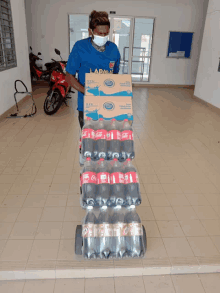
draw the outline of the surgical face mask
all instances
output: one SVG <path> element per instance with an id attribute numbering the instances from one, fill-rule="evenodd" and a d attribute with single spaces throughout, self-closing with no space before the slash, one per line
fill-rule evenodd
<path id="1" fill-rule="evenodd" d="M 93 34 L 94 37 L 93 42 L 98 46 L 104 46 L 108 40 L 108 35 L 104 37 L 95 35 Z"/>

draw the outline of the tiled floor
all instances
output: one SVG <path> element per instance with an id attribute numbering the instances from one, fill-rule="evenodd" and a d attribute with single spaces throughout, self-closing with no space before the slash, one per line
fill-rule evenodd
<path id="1" fill-rule="evenodd" d="M 4 281 L 0 282 L 0 291 L 6 293 L 51 293 L 95 293 L 135 293 L 133 292 L 142 293 L 196 293 L 218 293 L 220 285 L 220 274 L 198 274 L 200 275 L 192 274 L 194 275 L 156 276 L 132 277 L 106 278 L 98 279 L 71 279 L 49 280 L 34 280 L 23 282 L 25 281 Z"/>
<path id="2" fill-rule="evenodd" d="M 147 231 L 148 249 L 142 264 L 147 265 L 157 262 L 157 264 L 184 265 L 220 264 L 220 149 L 219 141 L 220 115 L 209 108 L 191 99 L 194 90 L 184 89 L 148 89 L 134 87 L 133 94 L 135 145 L 136 157 L 134 161 L 139 173 L 143 202 L 138 210 Z M 12 268 L 37 268 L 46 267 L 53 268 L 62 263 L 74 260 L 74 235 L 76 225 L 80 223 L 85 212 L 79 207 L 79 180 L 78 141 L 79 130 L 76 110 L 76 98 L 69 102 L 69 107 L 63 105 L 59 112 L 53 116 L 46 116 L 42 110 L 47 87 L 34 87 L 34 97 L 39 111 L 33 118 L 17 119 L 6 119 L 0 122 L 0 269 L 5 270 L 4 266 Z"/>

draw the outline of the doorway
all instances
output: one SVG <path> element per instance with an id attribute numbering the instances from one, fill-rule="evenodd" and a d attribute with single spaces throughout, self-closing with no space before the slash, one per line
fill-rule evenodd
<path id="1" fill-rule="evenodd" d="M 119 74 L 131 74 L 133 83 L 145 83 L 150 81 L 150 67 L 152 55 L 152 48 L 154 24 L 154 18 L 127 17 L 113 16 L 109 16 L 111 25 L 110 30 L 109 40 L 115 43 L 119 50 L 121 57 Z M 89 15 L 75 14 L 69 14 L 69 39 L 70 53 L 76 41 L 89 37 L 88 31 L 89 23 Z"/>

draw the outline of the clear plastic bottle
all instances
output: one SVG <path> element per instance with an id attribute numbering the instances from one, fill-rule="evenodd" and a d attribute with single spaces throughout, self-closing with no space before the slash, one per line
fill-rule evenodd
<path id="1" fill-rule="evenodd" d="M 103 118 L 100 118 L 97 125 L 97 129 L 95 133 L 95 147 L 94 156 L 96 160 L 100 159 L 101 158 L 107 159 L 107 133 L 108 133 L 105 126 Z"/>
<path id="2" fill-rule="evenodd" d="M 93 206 L 95 205 L 95 201 L 97 189 L 97 178 L 95 166 L 94 162 L 92 162 L 90 157 L 88 157 L 85 163 L 81 173 L 81 188 L 82 192 L 81 199 L 81 203 L 82 207 Z"/>
<path id="3" fill-rule="evenodd" d="M 137 171 L 135 167 L 133 165 L 131 161 L 131 159 L 127 159 L 126 163 L 124 165 L 125 185 L 125 195 L 126 205 L 136 205 L 136 206 L 141 204 L 141 198 L 139 182 Z"/>
<path id="4" fill-rule="evenodd" d="M 112 251 L 111 256 L 114 258 L 122 258 L 126 256 L 126 234 L 127 228 L 126 224 L 124 220 L 124 214 L 122 211 L 122 210 L 121 206 L 117 206 L 113 209 L 112 222 L 113 230 L 112 247 Z"/>
<path id="5" fill-rule="evenodd" d="M 82 224 L 82 232 L 83 242 L 82 253 L 84 257 L 88 259 L 94 258 L 98 257 L 97 256 L 96 237 L 97 233 L 96 228 L 96 219 L 95 215 L 93 211 L 93 207 L 89 206 L 88 208 L 87 206 L 87 212 Z"/>
<path id="6" fill-rule="evenodd" d="M 122 165 L 116 158 L 113 160 L 113 164 L 111 169 L 110 178 L 110 195 L 108 203 L 108 206 L 124 205 L 125 203 L 124 181 L 124 175 L 122 167 Z"/>
<path id="7" fill-rule="evenodd" d="M 108 154 L 107 156 L 109 160 L 115 158 L 119 159 L 120 155 L 121 147 L 121 133 L 119 129 L 119 125 L 116 119 L 112 119 L 111 123 L 108 130 L 108 138 L 107 136 L 108 144 Z"/>
<path id="8" fill-rule="evenodd" d="M 89 157 L 93 158 L 94 154 L 95 135 L 94 124 L 91 118 L 88 117 L 84 126 L 82 129 L 82 139 L 81 146 L 82 144 L 81 152 L 84 158 Z"/>
<path id="9" fill-rule="evenodd" d="M 106 206 L 110 195 L 110 177 L 108 165 L 107 161 L 106 161 L 102 158 L 98 161 L 96 173 L 97 173 L 97 188 L 96 201 L 96 205 L 100 207 L 105 206 Z"/>
<path id="10" fill-rule="evenodd" d="M 132 128 L 128 121 L 128 119 L 125 119 L 123 123 L 122 129 L 121 132 L 121 160 L 125 160 L 128 158 L 134 158 L 135 154 L 134 151 L 134 147 L 133 132 Z"/>
<path id="11" fill-rule="evenodd" d="M 140 257 L 144 255 L 145 251 L 144 243 L 143 238 L 143 229 L 139 215 L 137 213 L 134 205 L 128 207 L 125 216 L 125 223 L 127 224 L 128 232 L 127 236 L 126 237 L 126 245 L 128 253 L 128 256 L 133 258 L 136 257 Z"/>
<path id="12" fill-rule="evenodd" d="M 113 233 L 112 229 L 111 218 L 107 206 L 102 206 L 104 207 L 100 208 L 100 212 L 97 221 L 98 229 L 98 233 L 97 242 L 96 246 L 99 252 L 98 251 L 98 255 L 100 258 L 104 258 L 106 259 L 110 257 L 112 246 L 112 237 Z"/>

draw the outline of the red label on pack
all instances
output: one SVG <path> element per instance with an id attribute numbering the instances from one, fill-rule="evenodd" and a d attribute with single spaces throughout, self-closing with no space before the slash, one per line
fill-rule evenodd
<path id="1" fill-rule="evenodd" d="M 104 129 L 100 129 L 96 131 L 95 136 L 96 140 L 102 139 L 105 140 L 107 139 L 107 130 Z"/>
<path id="2" fill-rule="evenodd" d="M 96 173 L 94 172 L 85 172 L 84 174 L 83 172 L 81 179 L 82 177 L 81 182 L 81 184 L 94 183 L 95 185 L 97 180 Z"/>
<path id="3" fill-rule="evenodd" d="M 82 132 L 82 139 L 91 138 L 91 139 L 95 139 L 95 131 L 92 129 L 83 129 Z"/>
<path id="4" fill-rule="evenodd" d="M 110 184 L 110 174 L 106 172 L 101 172 L 97 174 L 97 184 Z"/>
<path id="5" fill-rule="evenodd" d="M 115 172 L 117 173 L 112 173 L 111 176 L 110 180 L 111 184 L 117 184 L 119 183 L 124 184 L 124 173 L 120 172 Z"/>
<path id="6" fill-rule="evenodd" d="M 121 132 L 118 130 L 112 130 L 108 132 L 108 135 L 107 140 L 121 140 Z"/>
<path id="7" fill-rule="evenodd" d="M 141 224 L 142 223 L 132 223 L 128 224 L 128 232 L 127 236 L 143 236 L 143 228 Z"/>
<path id="8" fill-rule="evenodd" d="M 139 181 L 138 176 L 136 172 L 129 172 L 125 173 L 125 184 L 134 183 L 139 183 Z"/>
<path id="9" fill-rule="evenodd" d="M 111 237 L 113 236 L 113 232 L 112 225 L 110 224 L 105 224 L 107 223 L 98 225 L 98 237 Z"/>
<path id="10" fill-rule="evenodd" d="M 118 223 L 113 225 L 113 236 L 118 237 L 120 237 L 127 236 L 128 232 L 128 228 L 127 224 L 118 222 Z"/>
<path id="11" fill-rule="evenodd" d="M 94 230 L 95 226 L 94 228 L 95 225 L 91 223 L 92 224 L 88 223 L 90 224 L 86 224 L 82 225 L 82 237 L 85 238 L 95 237 L 95 228 Z"/>
<path id="12" fill-rule="evenodd" d="M 133 140 L 133 131 L 130 130 L 126 130 L 122 132 L 121 136 L 121 140 L 124 141 L 129 140 Z"/>

